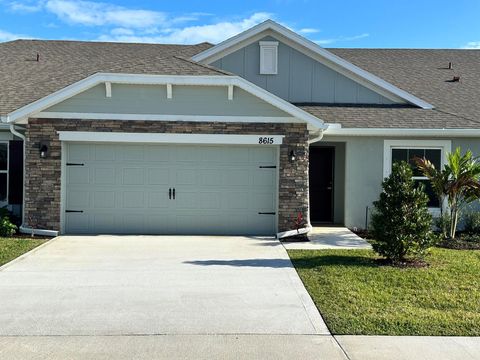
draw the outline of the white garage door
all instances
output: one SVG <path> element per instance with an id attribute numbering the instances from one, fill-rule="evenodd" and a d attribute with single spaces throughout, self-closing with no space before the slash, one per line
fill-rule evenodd
<path id="1" fill-rule="evenodd" d="M 228 146 L 144 145 L 85 143 L 67 143 L 65 199 L 65 233 L 161 234 L 274 234 L 276 229 L 277 169 L 278 148 L 274 146 Z"/>

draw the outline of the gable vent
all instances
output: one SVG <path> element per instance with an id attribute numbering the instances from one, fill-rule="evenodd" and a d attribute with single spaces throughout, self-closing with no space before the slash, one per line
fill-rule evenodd
<path id="1" fill-rule="evenodd" d="M 271 75 L 278 73 L 278 42 L 274 41 L 259 41 L 260 49 L 260 74 L 264 74 Z"/>

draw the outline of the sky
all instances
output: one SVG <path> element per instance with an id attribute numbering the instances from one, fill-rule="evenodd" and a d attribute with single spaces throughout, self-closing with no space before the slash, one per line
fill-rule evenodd
<path id="1" fill-rule="evenodd" d="M 332 0 L 328 1 L 290 0 L 253 1 L 247 0 L 225 1 L 193 0 L 189 1 L 173 0 L 168 1 L 158 0 L 139 1 L 129 0 L 25 0 L 0 0 L 0 42 L 23 38 L 104 41 L 193 44 L 205 41 L 218 43 L 269 18 L 286 26 L 324 47 L 409 48 L 480 48 L 480 0 Z"/>

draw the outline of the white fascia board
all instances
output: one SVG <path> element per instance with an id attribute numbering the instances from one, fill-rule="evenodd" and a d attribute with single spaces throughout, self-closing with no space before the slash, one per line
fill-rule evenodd
<path id="1" fill-rule="evenodd" d="M 433 105 L 403 90 L 373 74 L 361 68 L 332 53 L 313 42 L 301 36 L 289 29 L 271 20 L 267 20 L 219 44 L 192 57 L 193 61 L 209 63 L 208 60 L 215 55 L 224 51 L 238 43 L 246 40 L 267 30 L 275 31 L 288 39 L 304 47 L 328 60 L 337 65 L 366 80 L 391 93 L 405 100 L 410 103 L 425 109 L 432 109 Z"/>
<path id="2" fill-rule="evenodd" d="M 94 120 L 125 120 L 156 121 L 177 121 L 200 122 L 240 122 L 257 123 L 261 122 L 268 123 L 297 123 L 302 122 L 293 117 L 273 117 L 239 116 L 205 115 L 157 114 L 143 114 L 111 113 L 87 113 L 65 112 L 40 112 L 34 115 L 38 118 L 59 119 Z"/>
<path id="3" fill-rule="evenodd" d="M 151 75 L 125 74 L 103 73 L 97 73 L 44 97 L 13 112 L 8 115 L 8 122 L 13 123 L 28 117 L 92 87 L 98 84 L 107 82 L 121 84 L 131 84 L 164 85 L 168 84 L 177 85 L 229 86 L 236 86 L 272 105 L 296 118 L 305 122 L 315 129 L 326 129 L 323 121 L 318 118 L 246 80 L 238 76 L 233 76 L 223 75 L 217 76 Z"/>
<path id="4" fill-rule="evenodd" d="M 393 128 L 330 128 L 324 131 L 324 136 L 397 136 L 420 137 L 476 137 L 480 136 L 480 129 L 435 129 Z"/>
<path id="5" fill-rule="evenodd" d="M 281 145 L 283 142 L 284 135 L 279 135 L 259 134 L 255 135 L 195 134 L 154 133 L 134 133 L 112 132 L 87 132 L 65 131 L 58 131 L 60 141 L 81 142 L 110 142 L 121 143 L 125 142 L 132 143 L 158 143 L 181 144 L 208 144 L 229 145 L 233 144 L 240 145 L 251 145 L 268 146 Z M 266 138 L 271 139 L 271 141 L 260 143 L 260 140 Z"/>

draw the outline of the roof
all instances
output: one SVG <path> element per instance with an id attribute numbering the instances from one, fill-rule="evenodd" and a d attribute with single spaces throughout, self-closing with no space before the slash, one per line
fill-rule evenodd
<path id="1" fill-rule="evenodd" d="M 372 73 L 408 92 L 434 105 L 434 110 L 425 110 L 414 107 L 382 106 L 367 106 L 310 104 L 309 106 L 300 106 L 305 110 L 329 123 L 341 123 L 343 127 L 388 128 L 480 128 L 480 50 L 455 50 L 419 49 L 327 49 L 335 54 Z M 454 76 L 460 76 L 460 81 L 452 82 Z M 452 63 L 452 69 L 448 69 L 448 62 Z"/>
<path id="2" fill-rule="evenodd" d="M 208 66 L 198 64 L 187 59 L 213 45 L 206 43 L 194 45 L 168 45 L 94 42 L 27 40 L 18 40 L 0 44 L 0 115 L 5 115 L 17 109 L 98 72 L 114 73 L 173 75 L 225 75 L 225 72 Z M 38 52 L 40 61 L 35 61 Z"/>

